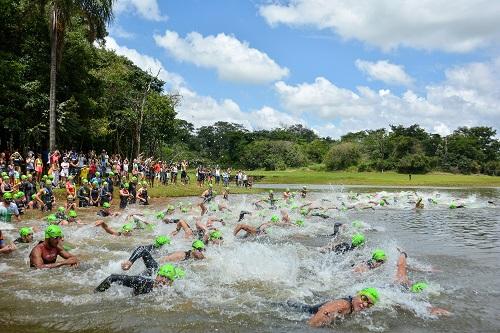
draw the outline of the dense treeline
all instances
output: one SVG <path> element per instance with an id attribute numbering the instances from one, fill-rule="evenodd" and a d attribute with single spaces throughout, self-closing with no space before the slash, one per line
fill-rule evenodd
<path id="1" fill-rule="evenodd" d="M 89 37 L 89 31 L 83 15 L 73 15 L 66 29 L 57 68 L 57 147 L 84 150 L 103 148 L 132 158 L 139 151 L 167 160 L 187 159 L 197 162 L 274 170 L 312 165 L 330 170 L 355 169 L 361 171 L 395 170 L 406 173 L 423 173 L 434 170 L 468 173 L 483 173 L 495 175 L 500 174 L 500 145 L 494 129 L 489 127 L 459 128 L 446 137 L 429 133 L 417 125 L 408 127 L 391 126 L 390 130 L 382 129 L 349 133 L 337 140 L 319 137 L 315 132 L 300 125 L 270 130 L 250 131 L 238 124 L 219 122 L 196 129 L 192 124 L 176 118 L 175 108 L 182 102 L 181 97 L 163 92 L 164 83 L 157 78 L 157 73 L 147 73 L 125 58 L 96 45 L 103 33 Z M 0 135 L 0 150 L 33 149 L 40 151 L 48 148 L 49 113 L 50 23 L 44 5 L 46 1 L 0 0 L 0 93 L 0 113 L 2 128 Z"/>

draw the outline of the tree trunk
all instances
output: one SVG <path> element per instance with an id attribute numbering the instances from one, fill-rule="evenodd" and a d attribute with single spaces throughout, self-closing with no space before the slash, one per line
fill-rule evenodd
<path id="1" fill-rule="evenodd" d="M 54 5 L 52 11 L 51 38 L 51 53 L 50 76 L 50 82 L 49 105 L 49 149 L 52 153 L 56 147 L 56 86 L 57 64 L 57 9 Z"/>

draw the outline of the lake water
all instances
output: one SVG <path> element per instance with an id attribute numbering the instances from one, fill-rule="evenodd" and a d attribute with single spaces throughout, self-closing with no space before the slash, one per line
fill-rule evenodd
<path id="1" fill-rule="evenodd" d="M 88 225 L 64 227 L 65 241 L 76 248 L 70 251 L 82 259 L 80 267 L 37 271 L 28 268 L 28 254 L 33 245 L 21 244 L 15 253 L 0 258 L 0 332 L 276 332 L 348 332 L 500 332 L 500 189 L 397 189 L 322 187 L 309 193 L 306 200 L 297 198 L 295 202 L 281 207 L 288 210 L 293 221 L 302 217 L 295 207 L 309 201 L 317 206 L 342 208 L 328 210 L 329 219 L 307 216 L 303 227 L 272 228 L 267 236 L 255 239 L 241 239 L 231 234 L 241 209 L 254 212 L 243 221 L 256 226 L 268 220 L 276 211 L 266 209 L 257 211 L 253 203 L 264 195 L 232 195 L 228 204 L 233 212 L 210 212 L 227 220 L 227 225 L 221 228 L 225 241 L 221 247 L 208 246 L 206 260 L 181 262 L 187 274 L 170 288 L 162 288 L 147 295 L 133 297 L 129 288 L 114 286 L 104 293 L 94 294 L 93 290 L 108 274 L 121 273 L 120 262 L 126 260 L 135 246 L 150 244 L 156 235 L 170 233 L 176 226 L 160 224 L 154 214 L 166 205 L 158 203 L 145 209 L 132 207 L 128 212 L 144 212 L 149 221 L 158 224 L 155 228 L 134 231 L 134 237 L 115 237 L 92 225 L 98 217 L 88 213 L 83 219 Z M 335 298 L 348 296 L 367 286 L 376 286 L 380 292 L 380 302 L 370 309 L 322 329 L 314 329 L 307 326 L 308 315 L 284 306 L 288 300 L 312 304 Z M 324 254 L 317 250 L 329 242 L 334 222 L 341 222 L 348 226 L 340 238 L 348 240 L 350 235 L 358 230 L 351 223 L 360 219 L 367 242 L 363 247 L 344 255 Z M 408 252 L 410 266 L 420 269 L 409 273 L 410 281 L 426 281 L 430 287 L 421 294 L 405 293 L 393 285 L 398 247 Z M 354 273 L 351 265 L 367 260 L 375 248 L 385 249 L 389 260 L 381 267 L 365 274 Z M 163 253 L 189 249 L 192 240 L 183 239 L 182 234 L 172 238 L 172 244 L 164 247 Z M 455 315 L 438 319 L 429 315 L 426 308 L 431 305 L 446 308 Z M 193 217 L 200 211 L 194 207 L 189 213 L 173 215 L 185 218 L 194 227 Z M 124 215 L 109 219 L 111 227 L 118 228 L 124 224 Z M 384 197 L 389 204 L 364 210 L 369 201 L 380 202 Z M 127 274 L 138 274 L 145 268 L 139 260 Z M 424 198 L 425 208 L 420 210 L 413 209 L 417 197 Z M 8 230 L 5 237 L 11 240 L 16 236 L 16 230 Z M 466 205 L 460 209 L 449 209 L 451 202 Z M 194 202 L 199 199 L 183 198 L 172 201 Z M 31 225 L 44 225 L 42 221 L 29 221 Z M 39 241 L 43 236 L 41 230 L 34 237 Z M 431 268 L 439 271 L 430 273 L 425 271 Z M 4 230 L 11 227 L 3 224 L 0 228 Z"/>

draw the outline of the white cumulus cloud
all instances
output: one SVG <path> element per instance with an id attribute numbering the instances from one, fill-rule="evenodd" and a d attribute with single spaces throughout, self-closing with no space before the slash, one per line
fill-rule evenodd
<path id="1" fill-rule="evenodd" d="M 231 81 L 253 83 L 257 84 L 276 81 L 288 76 L 289 72 L 287 68 L 281 67 L 265 53 L 250 47 L 247 42 L 242 42 L 233 36 L 228 35 L 221 33 L 215 36 L 210 35 L 205 37 L 197 32 L 191 32 L 183 39 L 175 32 L 167 30 L 164 35 L 155 35 L 154 38 L 157 45 L 164 48 L 177 60 L 192 63 L 200 67 L 217 69 L 216 70 L 221 79 Z"/>
<path id="2" fill-rule="evenodd" d="M 404 1 L 382 0 L 360 0 L 356 1 L 346 0 L 291 0 L 284 4 L 278 3 L 262 5 L 259 9 L 260 14 L 270 25 L 285 24 L 292 26 L 308 26 L 320 29 L 331 29 L 344 39 L 356 39 L 381 48 L 387 50 L 402 46 L 430 50 L 436 49 L 454 52 L 466 52 L 498 42 L 500 37 L 500 2 L 484 0 L 457 0 L 452 2 L 443 0 L 408 0 Z"/>
<path id="3" fill-rule="evenodd" d="M 118 54 L 126 57 L 143 70 L 148 71 L 155 75 L 160 68 L 160 78 L 166 82 L 168 87 L 175 90 L 182 96 L 180 105 L 177 107 L 178 117 L 192 123 L 197 127 L 211 125 L 218 121 L 222 121 L 238 123 L 251 130 L 258 129 L 268 129 L 300 123 L 305 124 L 304 120 L 276 110 L 270 107 L 265 106 L 257 110 L 251 110 L 247 112 L 242 111 L 239 105 L 230 98 L 216 99 L 210 96 L 203 96 L 192 90 L 188 87 L 184 79 L 179 74 L 168 72 L 159 59 L 141 53 L 136 50 L 119 44 L 111 37 L 107 37 L 105 47 L 110 50 L 114 51 Z"/>
<path id="4" fill-rule="evenodd" d="M 356 67 L 361 71 L 368 75 L 372 80 L 378 80 L 390 85 L 400 85 L 407 86 L 411 85 L 414 80 L 406 73 L 403 66 L 389 63 L 387 60 L 381 60 L 376 62 L 372 62 L 358 59 L 355 62 Z"/>
<path id="5" fill-rule="evenodd" d="M 117 0 L 114 5 L 114 11 L 117 15 L 123 12 L 132 12 L 137 14 L 143 18 L 153 21 L 165 21 L 169 17 L 162 15 L 158 4 L 157 0 Z"/>
<path id="6" fill-rule="evenodd" d="M 337 137 L 348 132 L 387 127 L 391 124 L 407 126 L 418 123 L 429 131 L 445 135 L 461 126 L 490 126 L 498 130 L 500 126 L 500 58 L 484 63 L 473 63 L 451 68 L 445 71 L 445 78 L 442 82 L 426 86 L 422 95 L 408 89 L 400 95 L 395 94 L 388 90 L 375 91 L 368 87 L 359 87 L 354 91 L 339 87 L 325 78 L 318 77 L 314 82 L 289 85 L 281 81 L 275 84 L 275 89 L 281 101 L 284 111 L 299 116 L 307 114 L 309 119 L 320 118 L 322 122 L 314 128 L 321 134 Z"/>

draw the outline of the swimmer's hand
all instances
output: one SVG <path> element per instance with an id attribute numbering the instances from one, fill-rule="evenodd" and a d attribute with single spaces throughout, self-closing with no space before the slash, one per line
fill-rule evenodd
<path id="1" fill-rule="evenodd" d="M 74 257 L 71 257 L 67 259 L 65 259 L 64 263 L 65 265 L 69 265 L 73 267 L 77 267 L 79 264 L 79 259 L 78 261 L 77 257 L 73 256 Z"/>
<path id="2" fill-rule="evenodd" d="M 125 262 L 122 262 L 121 266 L 122 270 L 129 270 L 132 265 L 132 262 L 128 261 L 123 261 Z"/>
<path id="3" fill-rule="evenodd" d="M 95 226 L 97 227 L 102 225 L 106 223 L 102 220 L 99 220 L 95 222 Z"/>

